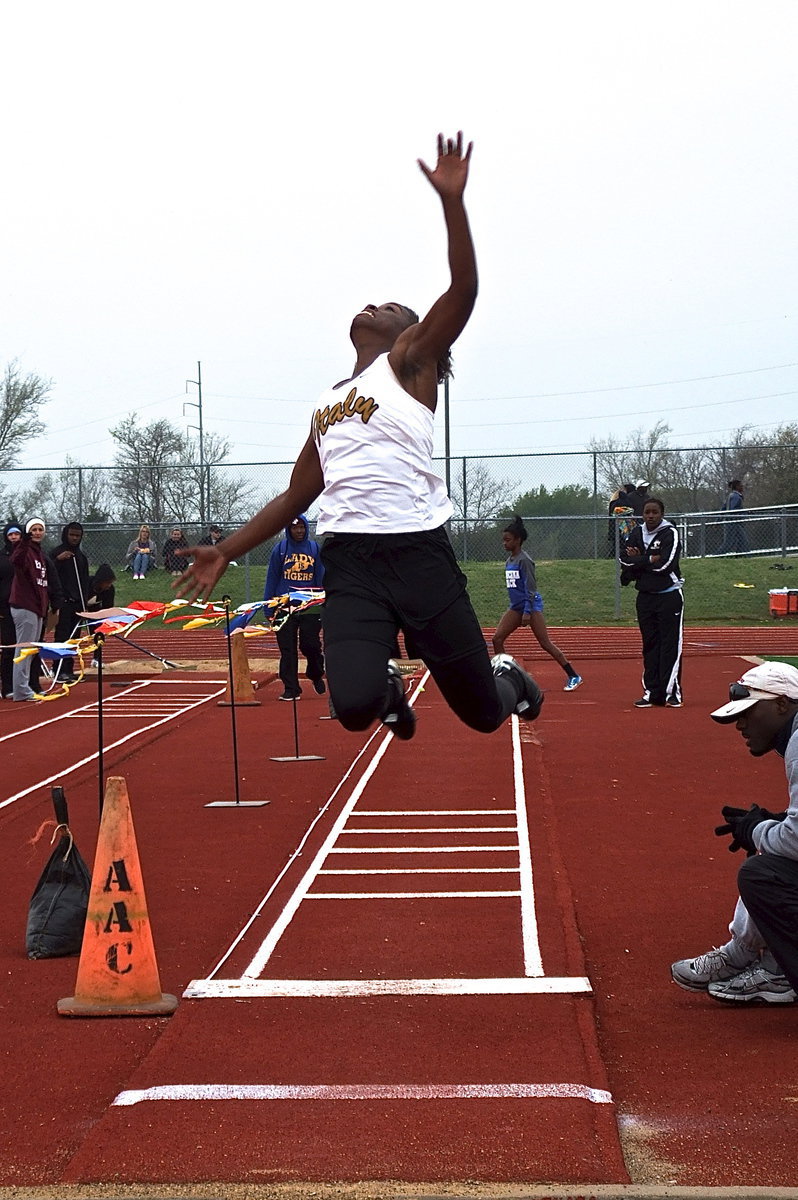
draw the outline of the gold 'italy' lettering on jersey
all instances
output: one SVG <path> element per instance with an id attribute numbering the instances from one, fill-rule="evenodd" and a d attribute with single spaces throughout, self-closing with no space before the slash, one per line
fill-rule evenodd
<path id="1" fill-rule="evenodd" d="M 352 417 L 359 416 L 364 423 L 368 423 L 372 415 L 380 406 L 372 399 L 361 395 L 357 396 L 357 388 L 352 388 L 344 400 L 317 410 L 314 415 L 312 423 L 312 433 L 317 445 L 330 426 Z"/>

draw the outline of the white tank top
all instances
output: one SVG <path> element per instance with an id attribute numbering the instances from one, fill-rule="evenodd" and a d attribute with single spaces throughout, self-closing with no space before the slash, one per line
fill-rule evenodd
<path id="1" fill-rule="evenodd" d="M 323 392 L 312 420 L 311 433 L 319 454 L 325 485 L 319 503 L 317 533 L 360 533 L 387 534 L 437 529 L 451 517 L 453 510 L 444 483 L 432 470 L 434 414 L 401 387 L 384 354 L 353 380 Z"/>

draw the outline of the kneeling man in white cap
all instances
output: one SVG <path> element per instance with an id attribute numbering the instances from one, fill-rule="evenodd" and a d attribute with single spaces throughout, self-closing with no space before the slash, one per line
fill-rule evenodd
<path id="1" fill-rule="evenodd" d="M 755 666 L 729 687 L 730 701 L 710 715 L 721 724 L 735 723 L 753 757 L 760 757 L 773 750 L 784 758 L 789 794 L 789 808 L 777 814 L 755 804 L 748 809 L 724 806 L 722 812 L 725 823 L 715 830 L 719 836 L 731 835 L 730 851 L 744 850 L 748 856 L 738 871 L 739 898 L 730 927 L 730 941 L 695 958 L 678 961 L 671 966 L 672 979 L 686 990 L 705 991 L 714 999 L 727 1002 L 794 1003 L 798 993 L 798 718 L 798 669 L 784 663 L 772 662 Z"/>

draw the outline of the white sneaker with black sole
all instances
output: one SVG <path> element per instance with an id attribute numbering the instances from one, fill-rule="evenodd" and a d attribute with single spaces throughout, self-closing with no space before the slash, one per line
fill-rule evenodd
<path id="1" fill-rule="evenodd" d="M 759 964 L 754 964 L 727 981 L 708 984 L 708 993 L 714 999 L 725 1002 L 784 1004 L 794 1003 L 798 997 L 785 976 L 768 971 Z"/>
<path id="2" fill-rule="evenodd" d="M 724 948 L 714 948 L 709 951 L 692 959 L 679 960 L 671 965 L 671 973 L 673 981 L 686 990 L 697 991 L 706 991 L 710 984 L 728 981 L 739 975 L 746 968 L 731 962 Z"/>

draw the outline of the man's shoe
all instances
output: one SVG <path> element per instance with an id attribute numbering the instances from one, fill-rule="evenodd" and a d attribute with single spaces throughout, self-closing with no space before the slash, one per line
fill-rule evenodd
<path id="1" fill-rule="evenodd" d="M 527 721 L 535 720 L 539 714 L 544 700 L 544 695 L 533 678 L 508 654 L 497 654 L 490 660 L 495 678 L 505 677 L 512 680 L 518 694 L 518 702 L 513 710 L 520 718 Z"/>
<path id="2" fill-rule="evenodd" d="M 680 960 L 672 964 L 671 973 L 673 981 L 684 989 L 694 991 L 706 991 L 710 984 L 725 982 L 738 976 L 743 968 L 732 964 L 723 948 L 714 948 L 708 952 L 693 959 Z"/>
<path id="3" fill-rule="evenodd" d="M 389 694 L 386 706 L 381 717 L 382 722 L 399 740 L 410 740 L 415 733 L 416 715 L 406 699 L 404 681 L 395 660 L 388 660 L 388 672 Z"/>
<path id="4" fill-rule="evenodd" d="M 301 691 L 295 692 L 287 690 L 277 698 L 278 700 L 291 702 L 294 701 L 298 701 L 301 697 Z"/>
<path id="5" fill-rule="evenodd" d="M 580 675 L 570 676 L 563 689 L 563 691 L 570 692 L 576 690 L 583 683 L 583 679 Z"/>
<path id="6" fill-rule="evenodd" d="M 642 697 L 634 702 L 634 707 L 642 709 L 645 708 L 649 708 L 654 706 L 652 702 L 648 698 Z"/>
<path id="7" fill-rule="evenodd" d="M 682 708 L 682 701 L 674 697 L 669 697 L 665 702 L 667 707 L 678 708 Z"/>
<path id="8" fill-rule="evenodd" d="M 707 990 L 714 999 L 726 1002 L 748 1002 L 778 1004 L 794 1003 L 798 997 L 784 975 L 771 973 L 758 964 L 753 964 L 725 982 L 710 983 Z"/>
<path id="9" fill-rule="evenodd" d="M 314 690 L 318 694 L 323 696 L 326 692 L 326 686 L 324 681 L 322 678 L 312 681 Z"/>

